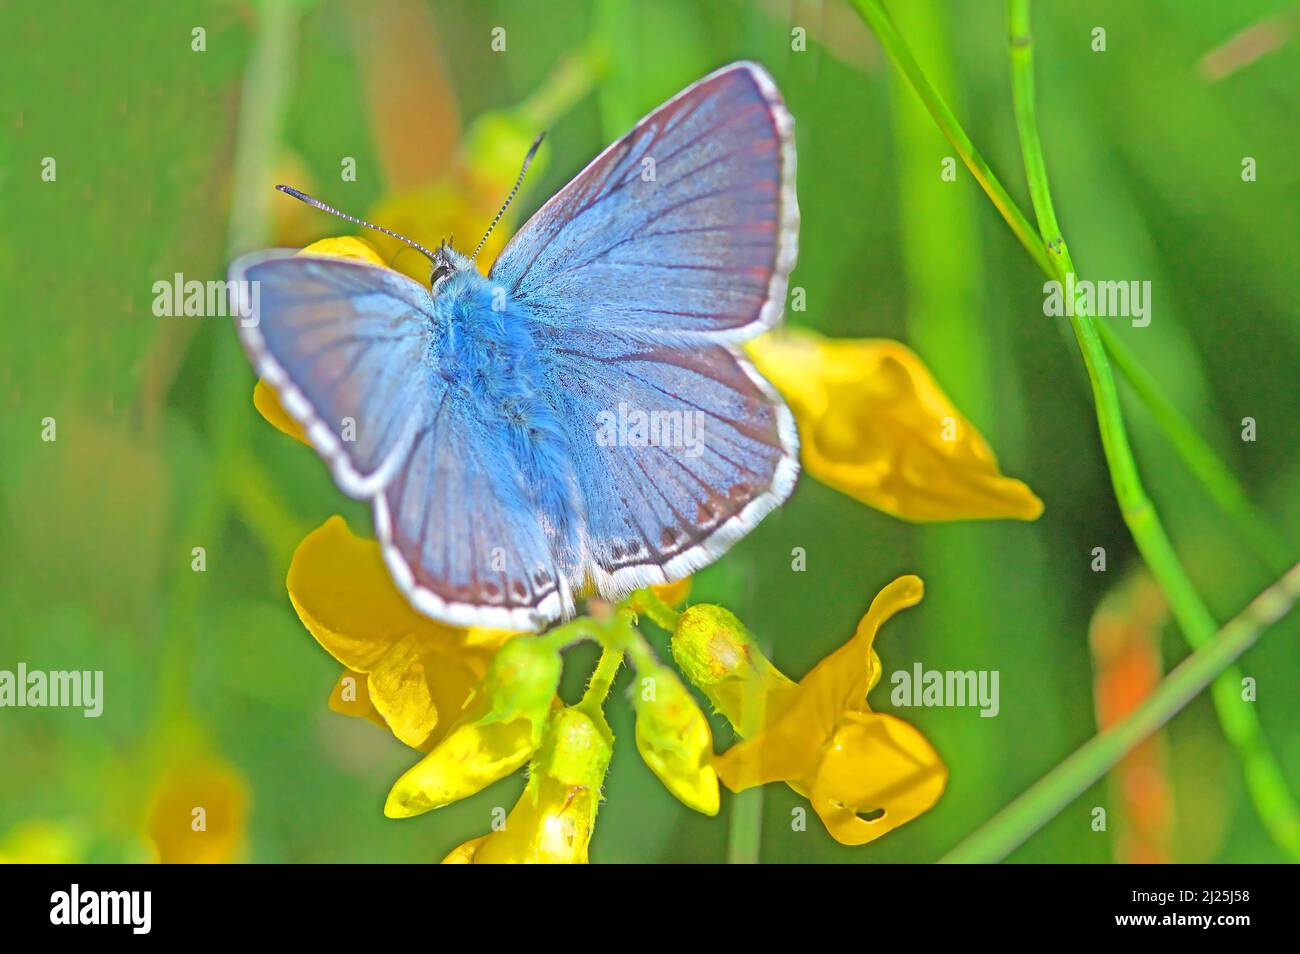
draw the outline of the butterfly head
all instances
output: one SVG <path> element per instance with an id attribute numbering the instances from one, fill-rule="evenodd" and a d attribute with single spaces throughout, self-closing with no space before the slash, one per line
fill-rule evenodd
<path id="1" fill-rule="evenodd" d="M 383 233 L 424 254 L 431 262 L 430 289 L 436 295 L 445 283 L 457 273 L 473 267 L 473 262 L 519 189 L 525 174 L 542 141 L 544 134 L 540 134 L 533 142 L 525 158 L 517 180 L 501 208 L 497 213 L 472 255 L 467 257 L 454 250 L 451 240 L 444 240 L 435 251 L 431 251 L 418 243 L 387 228 L 366 221 L 342 212 L 288 185 L 277 185 L 276 189 L 314 207 L 348 221 Z"/>
<path id="2" fill-rule="evenodd" d="M 430 288 L 433 293 L 438 293 L 446 282 L 458 272 L 471 267 L 472 261 L 454 249 L 450 241 L 444 241 L 435 251 L 432 257 L 432 268 L 430 278 Z"/>

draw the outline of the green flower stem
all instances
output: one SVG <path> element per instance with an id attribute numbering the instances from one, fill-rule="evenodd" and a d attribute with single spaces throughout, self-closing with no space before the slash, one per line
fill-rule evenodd
<path id="1" fill-rule="evenodd" d="M 666 603 L 649 586 L 636 592 L 630 601 L 659 626 L 671 633 L 675 630 L 681 614 Z"/>
<path id="2" fill-rule="evenodd" d="M 1001 860 L 1100 778 L 1126 754 L 1162 726 L 1258 640 L 1261 632 L 1282 618 L 1300 597 L 1300 564 L 1295 565 L 1273 585 L 1264 591 L 1210 640 L 1169 673 L 1137 709 L 1120 722 L 1092 738 L 943 858 L 942 863 L 989 863 Z"/>
<path id="3" fill-rule="evenodd" d="M 621 606 L 610 619 L 605 620 L 583 617 L 549 631 L 543 638 L 558 651 L 579 641 L 590 640 L 600 643 L 602 651 L 580 704 L 583 708 L 599 710 L 603 705 L 626 654 L 639 670 L 646 670 L 659 665 L 653 650 L 635 625 L 636 617 L 632 610 Z"/>
<path id="4" fill-rule="evenodd" d="M 585 692 L 579 705 L 586 709 L 594 708 L 599 710 L 604 705 L 623 660 L 624 655 L 623 650 L 609 646 L 604 646 L 597 665 L 590 678 Z"/>
<path id="5" fill-rule="evenodd" d="M 732 798 L 729 819 L 727 854 L 727 864 L 760 864 L 761 855 L 764 785 L 756 785 L 735 794 Z M 751 694 L 750 704 L 746 704 L 747 724 L 733 726 L 742 739 L 751 738 L 761 732 L 761 707 Z"/>
<path id="6" fill-rule="evenodd" d="M 1235 521 L 1265 564 L 1276 572 L 1289 563 L 1290 548 L 1250 501 L 1241 484 L 1160 387 L 1158 383 L 1108 326 L 1098 329 L 1107 352 L 1140 400 L 1144 402 L 1189 470 L 1204 485 L 1211 498 Z M 1037 230 L 1007 192 L 939 93 L 933 88 L 878 0 L 850 0 L 914 90 L 940 129 L 1028 253 L 1048 278 L 1057 279 L 1056 269 Z"/>
<path id="7" fill-rule="evenodd" d="M 849 0 L 877 37 L 897 68 L 910 83 L 937 124 L 1025 249 L 1045 273 L 1052 275 L 1052 270 L 1038 233 L 1004 188 L 991 168 L 980 154 L 947 104 L 930 83 L 891 21 L 879 0 Z"/>
<path id="8" fill-rule="evenodd" d="M 733 796 L 729 819 L 729 833 L 727 855 L 727 864 L 758 864 L 760 859 L 764 787 L 759 784 Z"/>
<path id="9" fill-rule="evenodd" d="M 1173 612 L 1189 643 L 1198 650 L 1211 644 L 1218 625 L 1182 565 L 1143 486 L 1129 443 L 1116 386 L 1101 337 L 1091 315 L 1076 305 L 1067 309 L 1091 381 L 1102 443 L 1110 469 L 1114 491 L 1125 520 L 1146 563 L 1164 591 Z M 1211 695 L 1226 735 L 1237 750 L 1255 808 L 1275 841 L 1300 861 L 1300 812 L 1289 792 L 1279 766 L 1267 748 L 1254 709 L 1239 696 L 1240 672 L 1228 668 L 1215 683 Z M 1029 0 L 1008 0 L 1009 38 L 1013 100 L 1031 198 L 1056 279 L 1064 285 L 1069 275 L 1078 275 L 1056 218 L 1037 127 Z"/>
<path id="10" fill-rule="evenodd" d="M 611 645 L 627 653 L 633 665 L 638 671 L 648 672 L 662 665 L 648 641 L 636 626 L 637 618 L 635 611 L 625 605 L 620 605 L 609 625 L 606 645 Z"/>
<path id="11" fill-rule="evenodd" d="M 1263 565 L 1273 574 L 1281 573 L 1293 558 L 1293 549 L 1278 531 L 1251 502 L 1240 482 L 1162 390 L 1158 382 L 1108 324 L 1102 323 L 1098 328 L 1107 355 L 1139 399 L 1152 415 L 1187 467 L 1243 536 Z"/>
<path id="12" fill-rule="evenodd" d="M 606 646 L 605 625 L 593 618 L 584 616 L 551 629 L 539 638 L 545 640 L 549 646 L 557 652 L 582 641 L 593 641 Z"/>

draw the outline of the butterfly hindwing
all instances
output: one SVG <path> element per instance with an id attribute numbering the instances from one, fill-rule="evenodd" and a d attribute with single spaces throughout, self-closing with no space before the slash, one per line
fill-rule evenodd
<path id="1" fill-rule="evenodd" d="M 565 354 L 558 363 L 566 380 L 573 382 L 564 395 L 576 469 L 587 501 L 586 530 L 589 570 L 601 595 L 616 600 L 637 587 L 680 579 L 715 559 L 791 492 L 797 473 L 795 428 L 790 413 L 746 361 L 722 344 L 683 349 L 606 340 L 596 353 Z"/>
<path id="2" fill-rule="evenodd" d="M 377 531 L 384 544 L 385 556 L 403 590 L 411 594 L 417 607 L 435 617 L 468 625 L 475 623 L 530 630 L 573 609 L 566 578 L 556 570 L 550 543 L 500 441 L 501 431 L 482 419 L 474 405 L 451 394 L 422 419 L 405 462 L 375 502 Z"/>

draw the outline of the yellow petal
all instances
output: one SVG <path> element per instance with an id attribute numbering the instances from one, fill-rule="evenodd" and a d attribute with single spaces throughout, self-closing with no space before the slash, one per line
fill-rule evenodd
<path id="1" fill-rule="evenodd" d="M 437 642 L 423 639 L 421 633 L 411 633 L 399 640 L 375 666 L 369 675 L 369 689 L 374 706 L 400 740 L 413 748 L 423 748 L 435 731 L 441 710 L 453 718 L 461 711 L 482 674 L 452 654 L 441 652 Z"/>
<path id="2" fill-rule="evenodd" d="M 386 263 L 375 249 L 364 240 L 354 237 L 335 237 L 318 241 L 301 250 L 298 254 L 305 254 L 354 259 L 387 268 Z M 253 398 L 255 408 L 270 423 L 284 433 L 305 444 L 309 443 L 301 427 L 286 411 L 273 388 L 264 381 L 259 379 L 255 387 Z"/>
<path id="3" fill-rule="evenodd" d="M 934 749 L 917 728 L 890 715 L 866 712 L 847 713 L 835 731 L 811 787 L 811 803 L 832 837 L 844 845 L 862 845 L 913 819 L 934 805 L 945 788 L 948 772 Z"/>
<path id="4" fill-rule="evenodd" d="M 473 859 L 474 864 L 587 864 L 589 847 L 600 797 L 599 791 L 581 786 L 566 786 L 543 773 L 531 779 L 520 799 L 507 817 L 504 828 L 487 836 L 477 847 Z"/>
<path id="5" fill-rule="evenodd" d="M 244 845 L 249 797 L 247 788 L 241 776 L 230 766 L 214 761 L 201 761 L 171 769 L 160 781 L 154 793 L 147 821 L 147 832 L 154 844 L 161 863 L 228 863 L 238 860 Z"/>
<path id="6" fill-rule="evenodd" d="M 303 623 L 327 651 L 348 668 L 369 673 L 406 634 L 437 624 L 414 611 L 393 584 L 376 543 L 352 534 L 343 518 L 335 515 L 302 540 L 293 557 L 287 578 L 288 594 Z"/>
<path id="7" fill-rule="evenodd" d="M 535 749 L 533 728 L 528 719 L 517 719 L 511 722 L 494 722 L 483 724 L 474 719 L 460 722 L 419 762 L 400 777 L 389 792 L 383 812 L 390 818 L 411 817 L 446 805 L 475 793 L 506 776 L 523 765 Z"/>
<path id="8" fill-rule="evenodd" d="M 758 368 L 787 399 L 799 423 L 804 468 L 819 480 L 871 506 L 904 519 L 919 521 L 989 518 L 1037 519 L 1043 504 L 1024 483 L 1000 474 L 994 454 L 973 425 L 960 414 L 919 358 L 903 344 L 885 339 L 828 339 L 803 329 L 765 335 L 747 345 Z"/>
<path id="9" fill-rule="evenodd" d="M 465 842 L 454 849 L 439 863 L 444 864 L 474 864 L 477 853 L 482 844 L 488 836 L 481 836 Z"/>
<path id="10" fill-rule="evenodd" d="M 352 259 L 387 268 L 388 264 L 372 244 L 364 239 L 352 236 L 344 236 L 323 239 L 313 243 L 300 251 L 298 254 Z"/>
<path id="11" fill-rule="evenodd" d="M 268 422 L 287 435 L 305 444 L 309 444 L 305 434 L 301 427 L 288 413 L 283 407 L 275 390 L 263 380 L 259 379 L 256 384 L 253 395 L 254 407 Z"/>
<path id="12" fill-rule="evenodd" d="M 692 578 L 688 576 L 673 583 L 651 586 L 650 588 L 661 601 L 671 607 L 676 607 L 685 602 L 690 592 Z"/>
<path id="13" fill-rule="evenodd" d="M 415 611 L 393 584 L 376 542 L 354 535 L 337 515 L 307 536 L 294 554 L 286 581 L 291 601 L 307 629 L 334 658 L 354 672 L 367 674 L 366 693 L 371 704 L 399 739 L 415 748 L 427 749 L 438 740 L 440 715 L 446 729 L 464 707 L 501 645 L 516 634 L 507 631 L 479 629 L 464 630 L 438 623 Z"/>
<path id="14" fill-rule="evenodd" d="M 866 695 L 879 679 L 881 671 L 880 661 L 874 649 L 874 640 L 881 626 L 900 610 L 916 605 L 923 597 L 924 587 L 920 577 L 907 575 L 896 579 L 879 592 L 860 621 L 853 637 L 845 644 L 818 663 L 799 683 L 801 695 L 808 700 L 795 704 L 807 708 L 806 718 L 819 718 L 822 731 L 829 731 L 842 711 L 864 708 Z"/>
<path id="15" fill-rule="evenodd" d="M 752 737 L 737 743 L 715 759 L 714 766 L 720 781 L 735 793 L 751 787 L 777 781 L 783 781 L 795 784 L 814 776 L 819 763 L 820 751 L 826 740 L 826 734 L 808 734 L 802 721 L 791 723 L 780 722 Z"/>
<path id="16" fill-rule="evenodd" d="M 859 624 L 854 637 L 816 665 L 792 691 L 785 689 L 778 708 L 769 714 L 759 732 L 732 747 L 714 762 L 720 779 L 734 791 L 773 781 L 785 781 L 806 789 L 812 785 L 824 750 L 845 712 L 866 708 L 866 693 L 879 677 L 880 664 L 872 646 L 879 627 L 899 610 L 916 604 L 923 595 L 923 584 L 917 576 L 903 576 L 892 582 L 879 593 Z"/>
<path id="17" fill-rule="evenodd" d="M 366 673 L 358 672 L 345 668 L 331 691 L 327 704 L 332 711 L 353 717 L 365 718 L 386 729 L 388 725 L 372 704 L 367 686 L 368 678 Z"/>

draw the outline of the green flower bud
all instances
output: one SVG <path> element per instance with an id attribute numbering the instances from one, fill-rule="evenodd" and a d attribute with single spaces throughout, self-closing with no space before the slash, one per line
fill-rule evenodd
<path id="1" fill-rule="evenodd" d="M 491 712 L 485 721 L 509 721 L 522 717 L 534 721 L 539 732 L 554 697 L 562 672 L 563 663 L 561 654 L 540 637 L 516 637 L 505 644 L 495 655 L 485 676 L 483 690 L 491 701 Z"/>
<path id="2" fill-rule="evenodd" d="M 795 685 L 776 669 L 761 651 L 743 623 L 731 612 L 720 606 L 701 604 L 690 608 L 682 614 L 672 639 L 672 653 L 681 670 L 709 699 L 717 710 L 724 714 L 742 736 L 746 736 L 762 723 L 763 715 L 781 705 Z"/>
<path id="3" fill-rule="evenodd" d="M 566 707 L 555 712 L 547 724 L 543 743 L 533 760 L 532 774 L 543 773 L 570 788 L 580 786 L 598 791 L 603 782 L 612 754 L 613 739 L 606 729 L 579 707 Z"/>
<path id="4" fill-rule="evenodd" d="M 751 669 L 753 657 L 762 658 L 752 638 L 741 621 L 727 609 L 713 604 L 697 604 L 682 613 L 671 641 L 672 654 L 679 667 L 696 686 L 704 689 L 729 679 L 744 678 Z"/>

